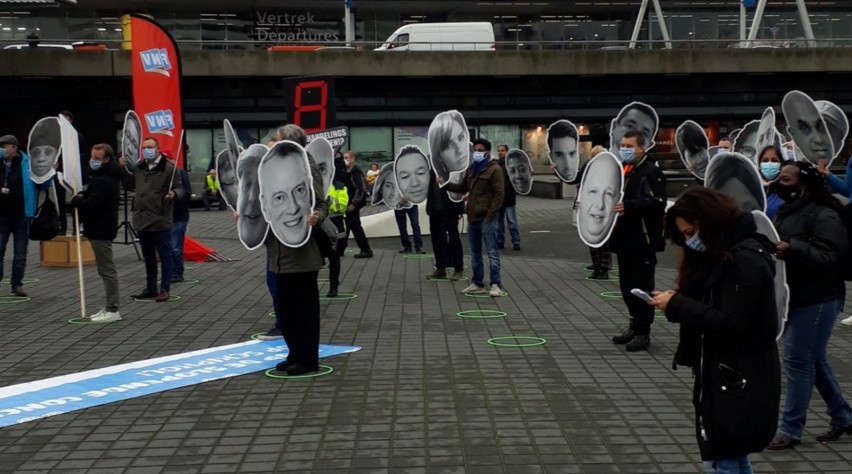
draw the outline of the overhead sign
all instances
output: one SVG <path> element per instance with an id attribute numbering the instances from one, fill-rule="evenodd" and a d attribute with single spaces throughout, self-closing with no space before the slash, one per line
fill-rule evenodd
<path id="1" fill-rule="evenodd" d="M 308 134 L 308 143 L 312 142 L 315 138 L 324 138 L 330 142 L 333 147 L 341 147 L 345 145 L 349 132 L 348 126 L 341 126 L 330 129 L 314 132 Z"/>

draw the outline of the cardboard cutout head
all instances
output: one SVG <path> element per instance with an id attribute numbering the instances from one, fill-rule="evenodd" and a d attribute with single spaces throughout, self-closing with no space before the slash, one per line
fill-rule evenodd
<path id="1" fill-rule="evenodd" d="M 62 139 L 60 125 L 58 117 L 47 117 L 37 121 L 30 132 L 27 147 L 27 153 L 29 157 L 29 172 L 30 178 L 34 183 L 41 184 L 53 178 L 56 173 L 54 166 L 61 153 Z"/>
<path id="2" fill-rule="evenodd" d="M 374 185 L 371 204 L 375 206 L 383 202 L 387 207 L 394 210 L 405 209 L 412 207 L 412 202 L 404 203 L 402 200 L 402 196 L 397 185 L 394 168 L 394 163 L 387 163 L 381 168 L 380 173 Z"/>
<path id="3" fill-rule="evenodd" d="M 754 163 L 757 164 L 759 150 L 758 147 L 758 132 L 760 128 L 761 122 L 757 120 L 753 120 L 745 125 L 738 134 L 734 144 L 734 152 L 742 155 Z"/>
<path id="4" fill-rule="evenodd" d="M 766 198 L 757 167 L 752 161 L 741 154 L 724 152 L 719 154 L 710 161 L 705 177 L 705 187 L 715 190 L 727 195 L 736 201 L 742 209 L 748 212 L 756 210 L 765 211 L 766 205 Z"/>
<path id="5" fill-rule="evenodd" d="M 464 118 L 461 113 L 456 110 L 440 112 L 433 120 L 428 131 L 428 139 L 431 163 L 436 175 L 441 177 L 445 182 L 449 181 L 452 173 L 463 175 L 470 165 L 470 134 Z"/>
<path id="6" fill-rule="evenodd" d="M 797 156 L 814 164 L 818 164 L 820 160 L 831 161 L 835 155 L 833 142 L 828 130 L 826 123 L 822 116 L 818 107 L 809 96 L 799 91 L 789 91 L 782 100 L 782 107 L 787 124 L 787 130 L 798 150 Z"/>
<path id="7" fill-rule="evenodd" d="M 62 163 L 62 172 L 57 172 L 58 181 L 67 191 L 71 196 L 83 191 L 83 183 L 79 139 L 79 134 L 68 119 L 61 113 L 58 117 L 60 126 L 61 138 L 62 142 L 60 159 Z"/>
<path id="8" fill-rule="evenodd" d="M 507 152 L 505 165 L 507 174 L 510 182 L 517 193 L 523 195 L 528 195 L 532 188 L 533 183 L 532 172 L 532 165 L 529 156 L 523 150 L 513 149 Z"/>
<path id="9" fill-rule="evenodd" d="M 264 244 L 269 226 L 263 215 L 260 203 L 260 190 L 258 170 L 262 158 L 268 152 L 268 148 L 261 144 L 254 144 L 240 154 L 237 164 L 238 186 L 237 211 L 239 215 L 237 226 L 239 239 L 248 250 L 253 250 Z"/>
<path id="10" fill-rule="evenodd" d="M 297 248 L 303 246 L 310 239 L 312 228 L 308 220 L 313 211 L 316 198 L 313 187 L 313 180 L 307 155 L 305 149 L 295 142 L 285 140 L 275 143 L 261 160 L 258 170 L 261 210 L 273 233 L 280 242 L 289 247 Z"/>
<path id="11" fill-rule="evenodd" d="M 235 165 L 231 163 L 230 154 L 227 149 L 219 152 L 216 157 L 215 164 L 218 179 L 220 184 L 222 196 L 227 204 L 232 210 L 236 211 L 239 191 L 237 174 Z"/>
<path id="12" fill-rule="evenodd" d="M 768 107 L 761 118 L 757 134 L 757 144 L 756 149 L 758 154 L 767 147 L 771 146 L 780 147 L 784 139 L 776 129 L 775 124 L 776 119 L 774 110 L 770 107 Z"/>
<path id="13" fill-rule="evenodd" d="M 141 145 L 143 132 L 140 120 L 138 116 L 134 110 L 129 110 L 126 114 L 122 134 L 121 152 L 123 157 L 133 164 L 137 163 L 141 158 Z"/>
<path id="14" fill-rule="evenodd" d="M 557 177 L 564 182 L 569 182 L 575 180 L 579 167 L 579 153 L 578 149 L 579 141 L 579 136 L 577 128 L 573 123 L 567 120 L 560 120 L 551 124 L 547 131 L 546 141 L 549 152 L 548 155 L 550 162 L 554 164 Z"/>
<path id="15" fill-rule="evenodd" d="M 579 209 L 577 219 L 577 226 L 581 240 L 587 245 L 594 248 L 599 248 L 608 241 L 616 222 L 617 214 L 614 209 L 615 205 L 623 199 L 623 169 L 620 159 L 608 152 L 604 152 L 597 155 L 586 167 L 579 191 Z"/>
<path id="16" fill-rule="evenodd" d="M 323 191 L 324 195 L 328 195 L 329 190 L 335 174 L 334 155 L 334 149 L 330 142 L 325 137 L 318 137 L 309 143 L 306 149 L 307 153 L 313 157 L 323 178 Z"/>
<path id="17" fill-rule="evenodd" d="M 827 127 L 832 140 L 835 158 L 843 151 L 850 127 L 848 119 L 845 113 L 835 104 L 828 101 L 821 100 L 815 102 Z"/>
<path id="18" fill-rule="evenodd" d="M 639 102 L 632 102 L 624 107 L 619 113 L 616 118 L 612 120 L 611 125 L 610 134 L 611 152 L 616 158 L 621 159 L 619 152 L 621 141 L 624 135 L 628 132 L 633 131 L 643 135 L 645 145 L 644 147 L 646 154 L 654 147 L 655 143 L 654 139 L 658 133 L 659 120 L 658 116 L 654 108 L 646 104 Z"/>
<path id="19" fill-rule="evenodd" d="M 410 145 L 402 148 L 396 158 L 394 164 L 394 173 L 399 192 L 402 196 L 406 196 L 412 204 L 422 204 L 426 200 L 431 182 L 429 160 L 418 146 Z"/>
<path id="20" fill-rule="evenodd" d="M 687 169 L 696 177 L 703 180 L 710 160 L 709 142 L 703 130 L 699 124 L 693 121 L 689 120 L 680 125 L 676 132 L 676 145 L 682 161 Z"/>
<path id="21" fill-rule="evenodd" d="M 783 333 L 785 322 L 787 321 L 789 309 L 789 287 L 786 282 L 786 271 L 785 260 L 775 259 L 776 268 L 774 280 L 776 303 L 778 314 L 778 318 L 776 340 L 780 339 Z M 757 226 L 757 232 L 767 237 L 775 245 L 781 240 L 771 220 L 762 211 L 751 211 Z"/>

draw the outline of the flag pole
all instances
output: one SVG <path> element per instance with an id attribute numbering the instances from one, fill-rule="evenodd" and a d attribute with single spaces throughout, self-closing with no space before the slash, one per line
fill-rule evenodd
<path id="1" fill-rule="evenodd" d="M 182 130 L 181 133 L 178 145 L 178 148 L 175 154 L 175 160 L 172 174 L 170 182 L 170 186 L 169 191 L 174 187 L 174 178 L 178 167 L 179 157 L 182 150 L 183 144 L 184 134 L 185 130 Z M 184 156 L 184 160 L 186 159 Z"/>
<path id="2" fill-rule="evenodd" d="M 78 266 L 78 273 L 80 285 L 81 309 L 81 317 L 86 318 L 86 308 L 84 284 L 82 255 L 81 244 L 80 226 L 78 209 L 74 206 L 74 219 L 76 242 L 76 246 Z"/>

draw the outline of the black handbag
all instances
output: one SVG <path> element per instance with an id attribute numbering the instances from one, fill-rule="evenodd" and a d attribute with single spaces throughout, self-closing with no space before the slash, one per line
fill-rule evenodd
<path id="1" fill-rule="evenodd" d="M 44 203 L 39 207 L 36 214 L 31 221 L 29 227 L 29 236 L 30 240 L 41 241 L 51 240 L 59 234 L 60 230 L 60 225 L 59 216 L 55 205 L 51 200 L 49 194 L 45 199 Z"/>

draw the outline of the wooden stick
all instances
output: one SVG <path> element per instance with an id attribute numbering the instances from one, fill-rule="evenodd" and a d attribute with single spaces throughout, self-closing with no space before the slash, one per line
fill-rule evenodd
<path id="1" fill-rule="evenodd" d="M 75 206 L 74 211 L 74 221 L 76 232 L 75 231 L 76 239 L 76 245 L 78 264 L 78 273 L 80 285 L 81 309 L 81 315 L 84 319 L 86 316 L 86 308 L 84 284 L 82 255 L 81 244 L 80 226 L 78 209 Z"/>

